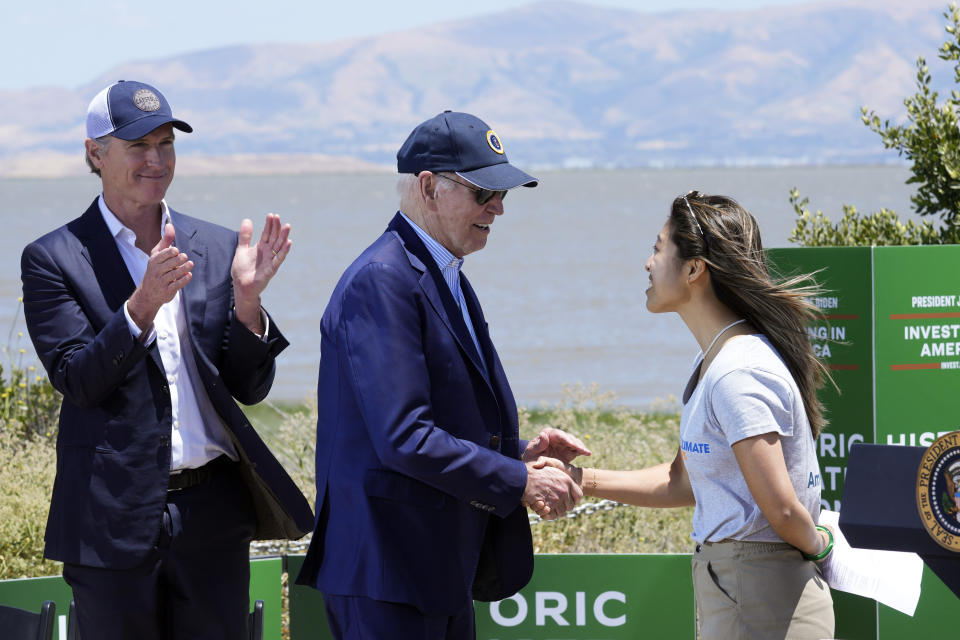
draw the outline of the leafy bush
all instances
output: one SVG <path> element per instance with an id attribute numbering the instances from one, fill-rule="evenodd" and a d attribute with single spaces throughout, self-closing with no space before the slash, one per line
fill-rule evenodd
<path id="1" fill-rule="evenodd" d="M 910 198 L 918 214 L 925 216 L 940 216 L 939 224 L 935 226 L 928 221 L 918 225 L 912 222 L 902 223 L 894 210 L 884 209 L 862 218 L 853 206 L 843 205 L 844 217 L 836 226 L 819 210 L 812 217 L 806 207 L 809 199 L 801 199 L 795 187 L 791 192 L 790 199 L 798 216 L 796 227 L 790 235 L 790 241 L 805 246 L 858 246 L 924 244 L 956 244 L 960 241 L 960 131 L 957 118 L 960 107 L 960 91 L 954 89 L 942 104 L 938 104 L 939 93 L 931 89 L 931 76 L 925 59 L 917 58 L 916 93 L 904 99 L 907 115 L 906 124 L 891 124 L 866 107 L 861 108 L 861 121 L 880 136 L 886 148 L 897 150 L 898 154 L 911 162 L 911 176 L 906 183 L 917 185 L 917 192 Z M 960 9 L 954 1 L 943 14 L 947 22 L 945 30 L 950 37 L 938 48 L 938 56 L 942 61 L 953 62 L 954 83 L 960 87 Z"/>
<path id="2" fill-rule="evenodd" d="M 795 188 L 790 192 L 790 202 L 798 216 L 795 228 L 790 233 L 789 240 L 802 246 L 812 247 L 821 246 L 882 246 L 932 244 L 940 244 L 943 238 L 928 220 L 919 225 L 910 219 L 905 225 L 894 211 L 884 208 L 867 216 L 862 216 L 853 205 L 843 205 L 844 216 L 836 225 L 832 224 L 830 218 L 818 209 L 814 215 L 807 209 L 809 198 L 800 199 L 799 191 Z"/>

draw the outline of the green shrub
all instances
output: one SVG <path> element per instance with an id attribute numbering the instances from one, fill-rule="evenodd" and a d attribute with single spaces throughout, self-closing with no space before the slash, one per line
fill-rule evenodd
<path id="1" fill-rule="evenodd" d="M 928 220 L 918 224 L 911 220 L 903 223 L 894 211 L 884 208 L 867 216 L 861 215 L 853 205 L 843 205 L 843 217 L 836 225 L 819 209 L 813 215 L 807 207 L 809 198 L 800 198 L 799 192 L 795 187 L 790 193 L 790 202 L 798 217 L 795 228 L 790 232 L 789 241 L 807 247 L 832 246 L 883 246 L 940 244 L 944 239 Z"/>
<path id="2" fill-rule="evenodd" d="M 960 110 L 960 91 L 953 89 L 941 105 L 938 92 L 931 89 L 931 76 L 925 58 L 917 57 L 916 94 L 905 98 L 906 120 L 905 124 L 891 124 L 866 107 L 861 108 L 861 122 L 880 136 L 885 148 L 893 149 L 910 163 L 911 176 L 906 183 L 917 185 L 917 191 L 910 199 L 917 213 L 923 216 L 940 217 L 936 226 L 925 220 L 920 226 L 911 221 L 902 224 L 895 212 L 884 208 L 864 218 L 851 205 L 843 205 L 844 217 L 836 226 L 819 210 L 812 217 L 806 208 L 808 198 L 801 199 L 796 187 L 791 191 L 790 200 L 799 216 L 789 241 L 805 246 L 871 246 L 925 244 L 960 244 L 960 130 L 957 123 Z M 954 84 L 960 87 L 960 9 L 955 1 L 943 14 L 947 22 L 945 29 L 948 37 L 938 49 L 937 54 L 942 61 L 953 63 Z"/>
<path id="3" fill-rule="evenodd" d="M 41 370 L 35 365 L 23 366 L 23 359 L 27 351 L 23 331 L 16 332 L 16 327 L 23 298 L 19 298 L 17 311 L 8 333 L 7 343 L 0 348 L 7 366 L 0 362 L 0 429 L 13 432 L 21 437 L 37 436 L 47 439 L 55 439 L 61 399 Z"/>
<path id="4" fill-rule="evenodd" d="M 3 420 L 0 424 L 0 579 L 7 579 L 60 574 L 61 564 L 43 559 L 43 537 L 56 466 L 55 447 L 51 439 L 29 434 L 22 425 Z"/>

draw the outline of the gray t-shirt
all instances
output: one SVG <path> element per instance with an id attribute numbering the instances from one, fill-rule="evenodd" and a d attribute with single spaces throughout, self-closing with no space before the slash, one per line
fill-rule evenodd
<path id="1" fill-rule="evenodd" d="M 680 425 L 681 451 L 696 501 L 691 538 L 699 542 L 731 539 L 747 541 L 781 541 L 753 499 L 731 447 L 740 440 L 770 432 L 778 432 L 790 479 L 799 500 L 817 523 L 820 507 L 821 478 L 814 442 L 800 392 L 785 363 L 764 335 L 736 336 L 722 347 L 700 382 L 685 401 Z M 698 372 L 702 355 L 695 362 L 694 377 Z"/>

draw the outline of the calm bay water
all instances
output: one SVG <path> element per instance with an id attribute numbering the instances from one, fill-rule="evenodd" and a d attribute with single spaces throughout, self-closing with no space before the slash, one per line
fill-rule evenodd
<path id="1" fill-rule="evenodd" d="M 787 198 L 793 186 L 836 221 L 845 202 L 866 213 L 885 206 L 904 214 L 910 210 L 906 167 L 833 167 L 532 172 L 541 179 L 540 187 L 510 192 L 505 215 L 496 220 L 485 250 L 467 257 L 464 269 L 479 295 L 496 344 L 519 403 L 529 406 L 560 401 L 564 384 L 597 383 L 603 391 L 614 391 L 620 404 L 641 407 L 679 393 L 698 347 L 676 314 L 653 315 L 644 306 L 647 275 L 642 267 L 674 197 L 691 189 L 734 196 L 758 218 L 766 247 L 785 247 L 795 217 Z M 266 212 L 274 212 L 293 225 L 291 253 L 263 300 L 292 345 L 278 360 L 278 376 L 270 399 L 300 401 L 314 395 L 319 357 L 319 319 L 339 275 L 355 256 L 381 233 L 396 209 L 395 174 L 375 173 L 296 176 L 176 177 L 167 202 L 177 210 L 236 228 L 243 217 L 253 218 L 258 233 Z M 0 195 L 6 204 L 5 231 L 0 237 L 0 328 L 24 332 L 22 315 L 13 326 L 20 291 L 19 258 L 24 244 L 82 213 L 99 191 L 99 180 L 93 176 L 61 179 L 0 179 Z M 28 340 L 24 335 L 25 363 L 35 362 Z"/>

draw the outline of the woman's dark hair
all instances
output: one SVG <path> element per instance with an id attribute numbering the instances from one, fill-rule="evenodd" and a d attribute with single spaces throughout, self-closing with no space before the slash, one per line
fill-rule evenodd
<path id="1" fill-rule="evenodd" d="M 798 386 L 813 434 L 816 439 L 827 422 L 817 391 L 830 376 L 825 366 L 814 353 L 806 328 L 822 318 L 822 312 L 809 300 L 823 292 L 811 273 L 776 280 L 769 271 L 757 223 L 754 217 L 732 198 L 718 195 L 704 195 L 694 191 L 673 201 L 669 217 L 671 238 L 682 260 L 696 258 L 704 260 L 709 270 L 713 291 L 719 300 L 767 336 L 786 363 Z"/>

